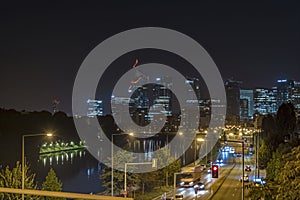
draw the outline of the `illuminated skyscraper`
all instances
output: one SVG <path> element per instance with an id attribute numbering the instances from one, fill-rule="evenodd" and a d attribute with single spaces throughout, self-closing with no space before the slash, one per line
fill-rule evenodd
<path id="1" fill-rule="evenodd" d="M 276 87 L 271 88 L 273 89 L 259 88 L 254 89 L 254 95 L 253 93 L 254 99 L 254 113 L 263 114 L 261 115 L 271 114 L 275 114 L 277 111 L 277 91 Z"/>
<path id="2" fill-rule="evenodd" d="M 87 116 L 92 117 L 99 116 L 103 116 L 103 106 L 102 101 L 98 100 L 94 100 L 88 99 L 87 102 Z"/>
<path id="3" fill-rule="evenodd" d="M 282 80 L 277 80 L 276 86 L 277 88 L 277 108 L 279 108 L 279 107 L 282 103 L 286 103 L 291 102 L 292 98 L 292 92 L 294 83 L 295 82 L 291 80 L 281 79 Z"/>
<path id="4" fill-rule="evenodd" d="M 292 90 L 292 94 L 291 96 L 292 102 L 294 106 L 298 116 L 299 119 L 300 115 L 300 81 L 294 81 L 293 87 Z"/>
<path id="5" fill-rule="evenodd" d="M 172 116 L 172 91 L 171 93 L 172 85 L 172 78 L 167 76 L 163 76 L 165 77 L 160 77 L 156 78 L 155 83 L 152 90 L 153 92 L 154 109 L 154 111 L 157 106 L 157 108 L 161 108 L 163 107 L 165 111 L 163 111 L 166 116 Z"/>

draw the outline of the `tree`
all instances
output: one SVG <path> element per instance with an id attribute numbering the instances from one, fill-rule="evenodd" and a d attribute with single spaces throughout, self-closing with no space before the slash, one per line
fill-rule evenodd
<path id="1" fill-rule="evenodd" d="M 276 121 L 278 133 L 276 140 L 278 145 L 276 147 L 281 143 L 283 143 L 286 136 L 287 137 L 291 137 L 294 133 L 294 132 L 296 125 L 296 115 L 294 106 L 290 103 L 283 103 L 279 108 L 277 112 Z"/>
<path id="2" fill-rule="evenodd" d="M 148 191 L 154 188 L 155 185 L 156 187 L 157 181 L 160 177 L 159 178 L 158 173 L 157 171 L 153 171 L 153 172 L 144 173 L 140 173 L 139 176 L 139 178 L 141 183 L 142 191 L 142 195 L 146 194 L 145 193 L 145 191 Z"/>
<path id="3" fill-rule="evenodd" d="M 280 144 L 276 151 L 277 152 L 273 152 L 272 157 L 269 162 L 267 166 L 266 173 L 267 171 L 267 176 L 268 180 L 273 181 L 275 180 L 275 176 L 276 178 L 282 169 L 285 163 L 284 162 L 282 159 L 282 156 L 287 153 L 291 151 L 291 146 L 287 143 L 283 143 L 281 144 Z"/>
<path id="4" fill-rule="evenodd" d="M 119 150 L 121 151 L 116 152 L 113 157 L 114 161 L 114 169 L 124 169 L 125 163 L 129 163 L 133 161 L 134 159 L 133 155 L 129 152 L 124 150 Z M 124 171 L 118 170 L 114 170 L 114 175 L 113 179 L 114 187 L 114 191 L 120 194 L 121 194 L 121 192 L 124 188 Z M 102 174 L 100 175 L 100 179 L 102 179 L 103 183 L 102 185 L 105 187 L 107 192 L 111 192 L 111 168 L 103 168 Z M 130 184 L 135 184 L 139 182 L 139 180 L 137 174 L 131 173 L 128 169 L 127 176 L 127 183 Z M 111 158 L 108 158 L 108 159 L 110 163 Z"/>
<path id="5" fill-rule="evenodd" d="M 287 152 L 289 148 L 287 145 L 280 145 L 277 153 L 272 155 L 273 157 L 268 165 L 267 172 L 267 182 L 266 186 L 262 189 L 257 189 L 259 188 L 254 187 L 250 189 L 249 196 L 253 199 L 257 199 L 261 198 L 268 199 L 298 199 L 300 195 L 300 146 L 293 148 L 291 151 Z M 271 165 L 275 165 L 272 169 Z"/>
<path id="6" fill-rule="evenodd" d="M 285 162 L 283 169 L 279 172 L 278 176 L 276 176 L 275 180 L 279 185 L 279 187 L 277 195 L 277 199 L 298 199 L 300 195 L 300 146 L 293 148 L 291 152 L 283 155 L 282 158 Z"/>
<path id="7" fill-rule="evenodd" d="M 261 147 L 259 148 L 258 157 L 260 166 L 262 166 L 266 167 L 271 157 L 271 152 L 270 147 L 266 144 L 264 140 L 263 139 Z"/>
<path id="8" fill-rule="evenodd" d="M 181 164 L 180 160 L 175 160 L 175 158 L 170 155 L 170 151 L 166 148 L 162 149 L 159 149 L 161 150 L 154 152 L 153 157 L 157 159 L 158 167 L 161 170 L 158 170 L 159 175 L 160 179 L 166 180 L 165 181 L 165 185 L 168 187 L 170 179 L 173 180 L 171 175 L 170 177 L 169 174 L 173 174 L 180 171 Z M 167 163 L 171 163 L 166 166 L 162 168 L 162 166 L 166 164 Z"/>
<path id="9" fill-rule="evenodd" d="M 262 132 L 260 135 L 261 137 L 271 149 L 272 150 L 276 149 L 276 148 L 278 144 L 277 140 L 277 136 L 278 132 L 276 128 L 276 123 L 274 118 L 270 113 L 262 118 L 262 123 L 261 127 L 263 131 Z"/>
<path id="10" fill-rule="evenodd" d="M 0 174 L 0 186 L 2 187 L 13 188 L 17 188 L 21 189 L 22 187 L 22 169 L 21 165 L 19 161 L 17 161 L 14 169 L 10 170 L 9 166 L 2 170 Z M 35 174 L 30 172 L 29 167 L 26 163 L 24 169 L 25 174 L 24 181 L 24 188 L 27 189 L 35 189 L 38 187 L 35 183 Z M 0 197 L 4 197 L 2 198 L 10 200 L 12 199 L 17 200 L 21 199 L 22 195 L 21 194 L 3 193 L 2 193 Z M 39 199 L 39 197 L 37 196 L 29 195 L 25 195 L 26 200 L 27 199 Z"/>
<path id="11" fill-rule="evenodd" d="M 47 176 L 46 175 L 46 179 L 43 183 L 42 186 L 42 190 L 51 191 L 62 191 L 62 185 L 61 181 L 57 178 L 55 171 L 51 168 Z M 54 197 L 46 197 L 43 199 L 48 200 L 63 200 L 66 198 Z"/>

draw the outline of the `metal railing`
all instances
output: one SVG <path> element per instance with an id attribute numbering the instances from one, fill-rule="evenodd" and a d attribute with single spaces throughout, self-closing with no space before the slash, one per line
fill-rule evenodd
<path id="1" fill-rule="evenodd" d="M 68 198 L 77 199 L 96 200 L 133 200 L 133 198 L 115 197 L 108 196 L 104 196 L 93 194 L 83 194 L 79 193 L 63 192 L 48 191 L 38 190 L 21 189 L 11 188 L 6 188 L 0 187 L 0 193 L 11 193 L 29 195 L 43 196 L 56 197 Z"/>

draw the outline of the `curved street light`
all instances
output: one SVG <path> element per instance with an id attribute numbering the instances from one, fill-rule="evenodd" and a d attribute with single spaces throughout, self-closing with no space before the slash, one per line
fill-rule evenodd
<path id="1" fill-rule="evenodd" d="M 52 137 L 54 135 L 51 133 L 47 133 L 43 134 L 32 134 L 22 135 L 22 191 L 24 191 L 25 177 L 25 137 L 29 137 L 42 136 Z M 22 193 L 22 200 L 24 200 L 24 193 Z"/>

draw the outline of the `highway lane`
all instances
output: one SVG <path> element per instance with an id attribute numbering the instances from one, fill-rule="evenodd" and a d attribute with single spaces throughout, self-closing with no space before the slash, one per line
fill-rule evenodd
<path id="1" fill-rule="evenodd" d="M 213 200 L 223 200 L 221 199 L 227 200 L 225 199 L 236 200 L 234 199 L 240 200 L 242 197 L 242 184 L 240 180 L 241 177 L 244 169 L 242 169 L 242 159 L 243 158 L 239 157 L 234 159 L 236 159 L 236 165 L 226 179 L 221 187 L 215 195 L 214 194 Z M 244 171 L 244 174 L 247 174 L 249 177 L 249 182 L 245 182 L 245 186 L 247 186 L 252 180 L 253 182 L 254 176 L 254 156 L 247 156 L 246 154 L 245 159 L 245 166 L 250 165 L 252 170 L 249 172 Z M 247 195 L 248 189 L 247 191 L 246 187 L 244 191 L 245 193 L 245 198 Z"/>
<path id="2" fill-rule="evenodd" d="M 218 157 L 223 159 L 224 163 L 219 166 L 219 179 L 224 176 L 228 175 L 228 176 L 222 186 L 219 190 L 215 195 L 213 199 L 241 199 L 242 191 L 242 183 L 240 182 L 240 178 L 242 174 L 242 161 L 242 157 L 235 157 L 231 154 L 227 152 L 221 152 Z M 184 195 L 184 199 L 189 200 L 196 200 L 194 199 L 201 200 L 207 199 L 212 194 L 210 190 L 201 191 L 196 196 L 192 187 L 188 189 L 183 189 L 180 193 Z M 218 179 L 213 179 L 210 174 L 202 178 L 206 184 L 206 188 L 210 188 Z M 245 156 L 245 165 L 251 165 L 253 170 L 254 162 L 253 156 Z M 229 144 L 230 146 L 234 146 L 237 152 L 242 152 L 242 146 L 238 142 L 233 144 Z M 252 170 L 251 172 L 245 172 L 245 174 L 249 174 L 250 178 L 254 176 L 254 171 Z M 236 163 L 235 167 L 232 169 L 234 163 Z"/>
<path id="3" fill-rule="evenodd" d="M 201 182 L 203 182 L 206 186 L 205 190 L 200 190 L 196 196 L 194 188 L 177 188 L 176 193 L 179 194 L 183 194 L 185 200 L 201 200 L 208 199 L 209 196 L 211 196 L 212 192 L 210 188 L 217 180 L 224 176 L 229 175 L 220 189 L 215 195 L 213 199 L 231 199 L 235 197 L 238 199 L 241 199 L 242 191 L 242 184 L 239 180 L 242 174 L 242 157 L 235 157 L 228 152 L 220 152 L 218 158 L 223 158 L 223 164 L 219 164 L 219 178 L 217 179 L 211 178 L 211 174 L 203 173 L 201 177 Z M 254 168 L 255 158 L 254 156 L 245 156 L 245 165 L 251 165 L 251 168 L 254 169 Z M 228 144 L 236 149 L 236 152 L 242 152 L 241 144 L 237 143 Z M 253 169 L 249 174 L 252 180 L 254 177 L 254 170 Z M 232 169 L 235 162 L 236 166 Z M 232 170 L 230 174 L 231 168 Z"/>
<path id="4" fill-rule="evenodd" d="M 226 179 L 221 187 L 218 192 L 214 195 L 213 200 L 220 200 L 225 199 L 223 200 L 231 199 L 229 200 L 241 199 L 242 191 L 242 184 L 239 180 L 241 176 L 241 164 L 239 163 L 233 168 L 231 172 Z"/>
<path id="5" fill-rule="evenodd" d="M 211 192 L 210 187 L 219 179 L 213 178 L 212 178 L 210 173 L 203 173 L 201 177 L 201 183 L 202 181 L 205 185 L 205 190 L 199 190 L 196 196 L 195 191 L 193 187 L 189 188 L 178 188 L 176 191 L 177 194 L 181 194 L 183 195 L 185 200 L 201 200 L 208 199 L 208 198 L 211 194 Z M 223 163 L 218 164 L 219 166 L 219 178 L 220 178 L 228 174 L 231 168 L 233 167 L 234 159 L 228 152 L 221 152 L 218 157 L 223 159 Z"/>

